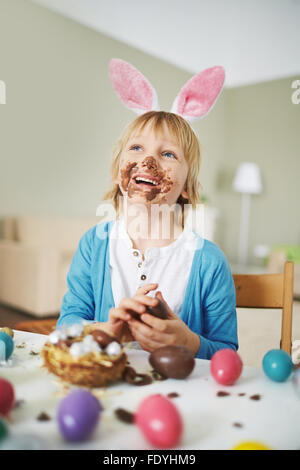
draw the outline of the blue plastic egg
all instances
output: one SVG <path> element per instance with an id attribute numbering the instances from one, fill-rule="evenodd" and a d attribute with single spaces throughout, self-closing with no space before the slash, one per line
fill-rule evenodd
<path id="1" fill-rule="evenodd" d="M 273 349 L 268 351 L 263 358 L 262 365 L 264 373 L 272 380 L 278 382 L 283 382 L 288 379 L 288 378 L 292 372 L 293 368 L 293 363 L 291 358 L 289 354 L 283 350 L 277 349 Z"/>
<path id="2" fill-rule="evenodd" d="M 102 407 L 98 399 L 89 391 L 82 389 L 78 389 L 71 392 L 65 397 L 61 401 L 58 408 L 57 418 L 60 431 L 65 438 L 70 441 L 80 441 L 85 440 L 90 437 L 97 425 L 100 417 L 100 412 L 102 411 Z"/>
<path id="3" fill-rule="evenodd" d="M 5 347 L 5 360 L 10 359 L 8 358 L 12 355 L 14 348 L 14 342 L 11 336 L 8 334 L 2 331 L 0 331 L 0 342 L 4 343 Z"/>

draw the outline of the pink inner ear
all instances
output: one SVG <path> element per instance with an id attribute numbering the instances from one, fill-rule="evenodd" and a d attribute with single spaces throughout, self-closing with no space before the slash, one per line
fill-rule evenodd
<path id="1" fill-rule="evenodd" d="M 129 108 L 147 110 L 151 110 L 152 106 L 153 93 L 151 85 L 145 77 L 135 68 L 130 64 L 120 59 L 111 59 L 109 66 L 109 71 L 110 79 L 116 92 L 120 97 L 124 104 Z"/>
<path id="2" fill-rule="evenodd" d="M 204 71 L 196 75 L 189 80 L 179 93 L 177 104 L 177 113 L 184 116 L 201 117 L 207 113 L 213 105 L 222 89 L 224 83 L 225 75 L 223 67 L 219 66 L 215 66 Z"/>

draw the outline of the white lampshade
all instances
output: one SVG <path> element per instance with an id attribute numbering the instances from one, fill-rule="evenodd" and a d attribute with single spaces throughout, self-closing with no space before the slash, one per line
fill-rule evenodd
<path id="1" fill-rule="evenodd" d="M 252 194 L 259 194 L 262 190 L 262 185 L 260 171 L 258 166 L 256 163 L 248 162 L 244 162 L 239 165 L 233 183 L 233 189 L 238 192 Z"/>

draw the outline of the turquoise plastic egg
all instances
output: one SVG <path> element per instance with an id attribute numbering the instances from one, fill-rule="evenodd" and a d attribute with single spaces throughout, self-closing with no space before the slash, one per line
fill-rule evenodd
<path id="1" fill-rule="evenodd" d="M 14 342 L 10 335 L 2 331 L 0 331 L 0 342 L 4 343 L 5 347 L 5 360 L 8 360 L 11 355 L 12 355 L 14 348 Z"/>
<path id="2" fill-rule="evenodd" d="M 293 368 L 293 363 L 291 358 L 289 354 L 283 350 L 277 349 L 273 349 L 268 351 L 263 358 L 262 364 L 263 370 L 267 377 L 274 381 L 279 382 L 283 382 L 288 379 L 288 378 L 292 372 Z"/>

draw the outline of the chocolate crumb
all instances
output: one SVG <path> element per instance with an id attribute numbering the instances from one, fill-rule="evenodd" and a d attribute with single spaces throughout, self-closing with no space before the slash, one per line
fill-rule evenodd
<path id="1" fill-rule="evenodd" d="M 234 422 L 233 425 L 234 427 L 241 428 L 243 427 L 243 424 L 239 422 Z"/>
<path id="2" fill-rule="evenodd" d="M 218 391 L 217 394 L 218 397 L 225 397 L 230 395 L 230 393 L 225 391 Z"/>
<path id="3" fill-rule="evenodd" d="M 128 424 L 133 424 L 134 422 L 134 414 L 124 409 L 120 408 L 119 408 L 115 410 L 115 414 L 116 416 L 119 420 Z"/>
<path id="4" fill-rule="evenodd" d="M 174 398 L 179 397 L 179 394 L 176 392 L 170 392 L 172 393 L 168 393 L 167 396 L 169 398 Z"/>
<path id="5" fill-rule="evenodd" d="M 128 366 L 126 366 L 123 373 L 123 380 L 124 380 L 128 383 L 136 386 L 140 386 L 147 385 L 151 383 L 152 383 L 152 379 L 149 375 L 145 374 L 138 374 L 132 367 Z"/>
<path id="6" fill-rule="evenodd" d="M 24 342 L 21 343 L 17 345 L 16 344 L 16 348 L 25 348 L 26 347 L 26 343 Z"/>
<path id="7" fill-rule="evenodd" d="M 35 355 L 39 355 L 39 352 L 38 352 L 31 350 L 29 354 L 35 356 Z"/>
<path id="8" fill-rule="evenodd" d="M 261 395 L 259 394 L 255 394 L 251 396 L 250 395 L 250 399 L 255 401 L 259 401 L 261 399 Z"/>
<path id="9" fill-rule="evenodd" d="M 167 379 L 168 378 L 164 376 L 155 370 L 152 370 L 151 373 L 153 379 L 159 381 L 163 381 Z"/>
<path id="10" fill-rule="evenodd" d="M 41 412 L 37 417 L 36 419 L 39 421 L 47 421 L 51 420 L 51 417 L 45 412 Z"/>

